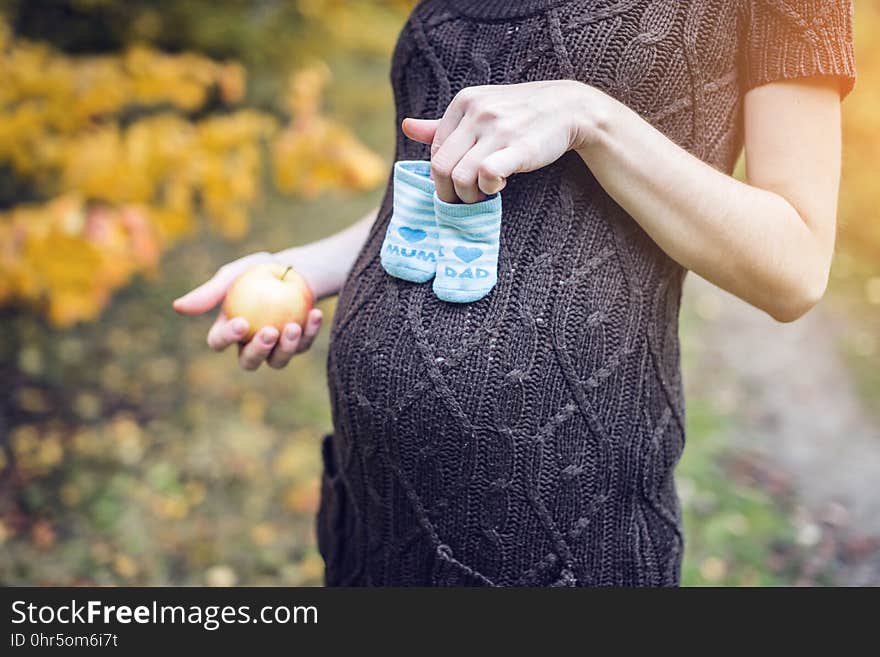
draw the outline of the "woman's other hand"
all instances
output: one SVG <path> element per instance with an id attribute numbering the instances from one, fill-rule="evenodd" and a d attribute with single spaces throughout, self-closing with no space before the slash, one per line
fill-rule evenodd
<path id="1" fill-rule="evenodd" d="M 241 317 L 228 318 L 221 309 L 207 336 L 207 342 L 210 348 L 219 352 L 234 344 L 239 344 L 239 364 L 243 370 L 256 370 L 264 362 L 276 369 L 284 368 L 293 356 L 307 350 L 311 345 L 321 326 L 323 313 L 318 309 L 312 309 L 308 316 L 304 328 L 295 323 L 287 324 L 281 333 L 273 326 L 260 327 L 251 340 L 245 343 L 241 341 L 250 329 L 247 320 Z M 222 303 L 231 284 L 243 273 L 258 263 L 276 261 L 277 257 L 267 252 L 259 252 L 239 259 L 222 266 L 211 279 L 173 302 L 174 310 L 185 315 L 197 315 L 205 313 Z M 315 290 L 311 279 L 306 265 L 292 261 L 297 270 Z M 285 256 L 294 256 L 295 249 L 286 251 Z"/>

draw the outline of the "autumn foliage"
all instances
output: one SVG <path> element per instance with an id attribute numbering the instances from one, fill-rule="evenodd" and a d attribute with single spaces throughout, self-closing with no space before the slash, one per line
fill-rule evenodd
<path id="1" fill-rule="evenodd" d="M 19 303 L 43 313 L 57 327 L 96 317 L 114 292 L 134 275 L 154 268 L 162 251 L 175 241 L 196 231 L 203 222 L 229 239 L 241 238 L 248 229 L 250 213 L 258 206 L 267 148 L 274 180 L 284 193 L 312 196 L 331 189 L 367 189 L 377 184 L 385 171 L 381 161 L 338 122 L 321 114 L 322 89 L 329 79 L 329 68 L 319 64 L 290 73 L 288 89 L 276 113 L 244 108 L 247 77 L 244 67 L 237 62 L 220 62 L 196 53 L 167 54 L 145 45 L 136 45 L 118 54 L 71 56 L 43 43 L 16 38 L 5 23 L 0 24 L 0 163 L 33 197 L 0 213 L 0 305 Z"/>
<path id="2" fill-rule="evenodd" d="M 378 147 L 388 139 L 392 126 L 387 79 L 388 57 L 410 1 L 253 0 L 55 0 L 43 3 L 12 0 L 0 4 L 0 310 L 4 328 L 0 351 L 0 582 L 4 584 L 319 583 L 323 564 L 313 541 L 320 459 L 316 441 L 330 423 L 326 395 L 321 386 L 325 332 L 298 365 L 300 376 L 240 377 L 234 361 L 203 349 L 205 322 L 176 316 L 168 302 L 230 258 L 252 248 L 280 249 L 342 226 L 373 203 L 387 166 L 357 136 Z"/>

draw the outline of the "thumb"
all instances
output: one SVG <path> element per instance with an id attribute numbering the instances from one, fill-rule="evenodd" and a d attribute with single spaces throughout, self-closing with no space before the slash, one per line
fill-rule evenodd
<path id="1" fill-rule="evenodd" d="M 172 304 L 175 311 L 185 315 L 198 315 L 209 311 L 223 300 L 229 287 L 235 278 L 235 273 L 218 272 L 215 276 L 203 284 L 177 299 Z"/>
<path id="2" fill-rule="evenodd" d="M 173 302 L 173 309 L 183 315 L 197 315 L 207 312 L 222 301 L 231 285 L 238 277 L 242 273 L 250 267 L 256 264 L 273 261 L 273 257 L 270 253 L 263 251 L 240 258 L 221 267 L 213 277 L 203 284 Z"/>
<path id="3" fill-rule="evenodd" d="M 402 130 L 407 137 L 415 141 L 425 144 L 432 144 L 435 133 L 440 120 L 405 118 L 402 124 Z"/>

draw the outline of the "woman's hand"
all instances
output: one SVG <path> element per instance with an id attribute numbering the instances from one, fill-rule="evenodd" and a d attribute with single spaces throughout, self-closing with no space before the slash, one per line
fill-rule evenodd
<path id="1" fill-rule="evenodd" d="M 240 343 L 249 330 L 248 321 L 241 317 L 230 318 L 221 310 L 207 336 L 207 343 L 214 351 L 221 351 L 233 344 L 239 344 L 239 363 L 243 370 L 256 370 L 264 361 L 272 368 L 284 368 L 294 355 L 306 351 L 311 345 L 321 326 L 322 314 L 319 309 L 311 309 L 304 328 L 295 323 L 287 324 L 281 334 L 272 326 L 261 327 L 248 343 Z M 177 312 L 187 315 L 197 315 L 207 312 L 222 302 L 229 288 L 239 275 L 256 264 L 280 259 L 266 251 L 242 257 L 221 267 L 211 279 L 175 301 L 172 305 Z M 306 258 L 299 260 L 295 257 L 297 249 L 290 249 L 285 254 L 284 263 L 293 265 L 314 291 L 315 287 Z"/>
<path id="2" fill-rule="evenodd" d="M 295 268 L 303 277 L 317 299 L 337 294 L 344 282 L 366 240 L 378 212 L 374 209 L 349 227 L 321 240 L 275 253 L 259 252 L 236 260 L 221 267 L 210 280 L 173 302 L 176 312 L 187 315 L 198 315 L 207 312 L 222 302 L 233 281 L 246 270 L 259 263 L 275 261 Z M 322 312 L 314 308 L 309 314 L 304 328 L 294 323 L 286 325 L 281 335 L 275 327 L 261 327 L 248 343 L 240 344 L 250 327 L 244 318 L 228 318 L 221 310 L 207 337 L 208 346 L 220 352 L 234 343 L 239 343 L 239 363 L 244 370 L 256 370 L 265 360 L 271 368 L 283 368 L 293 356 L 306 350 L 310 347 L 322 324 Z"/>
<path id="3" fill-rule="evenodd" d="M 568 151 L 582 147 L 598 122 L 605 95 L 593 88 L 576 81 L 560 80 L 507 85 L 494 85 L 465 88 L 457 94 L 440 120 L 406 118 L 401 128 L 410 139 L 431 145 L 431 169 L 438 196 L 444 201 L 474 203 L 505 188 L 507 178 L 515 173 L 533 171 L 552 163 Z"/>

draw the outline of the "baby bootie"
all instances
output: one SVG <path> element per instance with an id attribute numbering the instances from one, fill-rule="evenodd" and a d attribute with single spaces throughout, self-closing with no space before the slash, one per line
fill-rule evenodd
<path id="1" fill-rule="evenodd" d="M 430 177 L 430 161 L 400 161 L 395 163 L 393 177 L 393 209 L 380 254 L 381 263 L 386 272 L 395 277 L 415 283 L 423 283 L 433 278 L 437 270 L 437 227 L 434 212 L 434 184 Z"/>
<path id="2" fill-rule="evenodd" d="M 437 272 L 433 284 L 433 290 L 437 297 L 444 301 L 460 303 L 472 302 L 482 298 L 490 292 L 497 282 L 497 267 L 502 208 L 500 194 L 496 194 L 483 201 L 471 204 L 453 204 L 442 201 L 434 192 L 434 209 L 439 235 L 439 242 Z"/>

